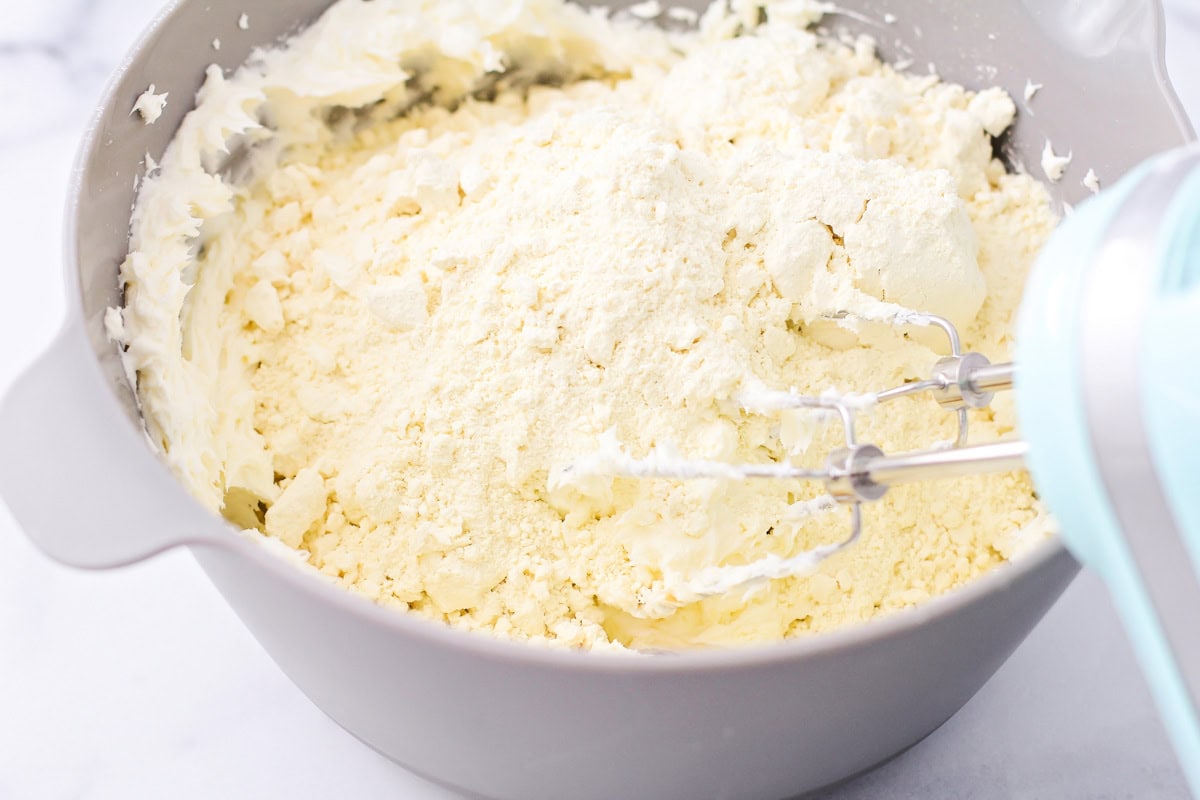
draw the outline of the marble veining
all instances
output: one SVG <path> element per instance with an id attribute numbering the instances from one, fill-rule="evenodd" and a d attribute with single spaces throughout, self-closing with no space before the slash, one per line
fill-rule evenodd
<path id="1" fill-rule="evenodd" d="M 140 566 L 108 574 L 79 573 L 55 565 L 36 553 L 0 505 L 0 800 L 79 798 L 289 798 L 361 796 L 451 800 L 457 795 L 418 779 L 360 744 L 328 720 L 290 684 L 248 634 L 186 553 L 171 553 Z M 1095 577 L 1079 579 L 1022 648 L 972 702 L 936 734 L 895 761 L 831 793 L 833 799 L 969 797 L 986 799 L 1128 797 L 1156 800 L 1186 799 L 1187 791 L 1105 592 Z M 156 0 L 4 0 L 0 24 L 0 240 L 3 244 L 4 313 L 0 315 L 0 387 L 5 387 L 51 338 L 63 309 L 59 245 L 65 188 L 77 139 L 110 71 L 162 4 Z M 1200 119 L 1200 8 L 1194 0 L 1168 0 L 1168 61 L 1179 92 L 1194 118 Z"/>

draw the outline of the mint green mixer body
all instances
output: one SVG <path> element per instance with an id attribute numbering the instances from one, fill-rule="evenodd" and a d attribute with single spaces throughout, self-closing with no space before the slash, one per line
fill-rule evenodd
<path id="1" fill-rule="evenodd" d="M 1200 149 L 1192 145 L 1154 158 L 1091 200 L 1066 219 L 1043 250 L 1028 283 L 1018 325 L 1015 390 L 1021 431 L 1030 448 L 1025 459 L 1039 493 L 1060 522 L 1063 539 L 1080 562 L 1103 576 L 1122 615 L 1194 793 L 1200 796 Z"/>

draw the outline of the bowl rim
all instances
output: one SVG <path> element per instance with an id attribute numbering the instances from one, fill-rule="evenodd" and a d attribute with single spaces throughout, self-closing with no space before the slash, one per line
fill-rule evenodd
<path id="1" fill-rule="evenodd" d="M 998 593 L 1013 590 L 1014 585 L 1028 575 L 1050 567 L 1062 558 L 1074 562 L 1056 533 L 1026 551 L 962 585 L 910 607 L 890 611 L 877 618 L 795 638 L 712 647 L 644 653 L 633 650 L 588 650 L 562 647 L 549 642 L 510 639 L 480 631 L 464 630 L 401 609 L 386 607 L 326 579 L 310 566 L 293 563 L 239 532 L 221 518 L 205 509 L 222 526 L 221 536 L 202 546 L 210 552 L 227 548 L 231 555 L 251 562 L 313 598 L 387 632 L 461 655 L 502 664 L 588 672 L 594 674 L 684 674 L 764 667 L 836 654 L 913 633 L 933 620 L 954 616 Z M 199 553 L 193 552 L 204 569 L 206 559 Z"/>
<path id="2" fill-rule="evenodd" d="M 217 534 L 184 542 L 205 568 L 206 555 L 220 551 L 249 562 L 318 601 L 389 633 L 460 655 L 499 663 L 596 674 L 681 674 L 767 667 L 841 652 L 912 633 L 933 620 L 953 616 L 997 593 L 1011 590 L 1022 577 L 1049 567 L 1053 561 L 1071 557 L 1057 533 L 961 585 L 910 607 L 890 611 L 877 618 L 795 638 L 648 654 L 635 651 L 584 650 L 567 648 L 534 640 L 514 640 L 477 631 L 462 630 L 400 609 L 382 606 L 321 576 L 316 569 L 292 563 L 241 533 L 232 525 L 187 493 L 186 500 L 211 517 Z M 118 88 L 135 59 L 189 0 L 170 0 L 145 28 L 111 74 L 81 138 L 68 188 L 64 230 L 64 267 L 69 320 L 81 321 L 84 313 L 78 233 L 85 199 L 83 190 L 92 156 L 103 136 L 102 120 L 118 99 Z M 1156 38 L 1150 62 L 1184 141 L 1195 140 L 1194 132 L 1166 72 L 1164 15 L 1160 0 L 1148 4 Z M 77 328 L 92 356 L 89 361 L 102 388 L 116 399 L 114 389 L 103 380 L 95 347 L 79 324 Z M 138 437 L 160 469 L 179 482 L 144 437 Z"/>

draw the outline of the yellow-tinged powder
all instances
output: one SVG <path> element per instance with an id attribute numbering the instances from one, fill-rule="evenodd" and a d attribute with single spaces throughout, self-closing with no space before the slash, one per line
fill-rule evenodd
<path id="1" fill-rule="evenodd" d="M 819 494 L 819 487 L 780 481 L 561 479 L 565 468 L 595 452 L 606 435 L 635 457 L 666 446 L 695 459 L 818 464 L 839 433 L 802 412 L 750 413 L 735 398 L 762 389 L 870 391 L 926 375 L 937 357 L 925 341 L 879 325 L 851 334 L 818 318 L 840 308 L 875 316 L 900 307 L 944 314 L 962 325 L 968 346 L 1004 359 L 1026 269 L 1056 222 L 1041 185 L 992 159 L 992 143 L 1016 113 L 1003 91 L 974 92 L 882 66 L 865 40 L 852 48 L 820 41 L 803 28 L 814 16 L 797 2 L 766 4 L 766 24 L 757 25 L 759 2 L 707 13 L 700 33 L 670 36 L 543 1 L 459 4 L 342 0 L 312 30 L 227 82 L 216 74 L 138 204 L 124 310 L 110 314 L 110 329 L 126 343 L 151 433 L 192 491 L 235 521 L 305 552 L 310 565 L 369 598 L 462 627 L 580 647 L 664 647 L 772 640 L 861 621 L 950 590 L 1007 559 L 1046 521 L 1023 473 L 898 488 L 866 511 L 862 543 L 822 563 L 815 571 L 692 603 L 687 580 L 704 568 L 790 554 L 846 536 L 844 510 L 796 521 L 787 507 Z M 954 418 L 920 396 L 879 407 L 863 418 L 861 437 L 893 452 L 952 438 Z M 247 181 L 212 176 L 228 137 L 257 145 L 258 167 Z M 1015 412 L 1006 397 L 971 418 L 975 442 L 1012 435 Z M 416 73 L 438 92 L 397 119 L 377 112 L 409 105 Z M 526 86 L 521 69 L 570 77 L 563 87 Z M 481 98 L 462 97 L 465 87 L 499 79 Z"/>

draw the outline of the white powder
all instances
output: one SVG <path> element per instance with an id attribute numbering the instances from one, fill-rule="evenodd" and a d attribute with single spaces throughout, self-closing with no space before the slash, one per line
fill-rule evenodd
<path id="1" fill-rule="evenodd" d="M 985 475 L 952 484 L 899 487 L 867 512 L 862 542 L 818 564 L 808 553 L 844 539 L 848 524 L 814 485 L 778 480 L 642 480 L 571 469 L 609 442 L 634 460 L 656 453 L 723 463 L 817 463 L 838 439 L 806 409 L 744 408 L 741 402 L 785 392 L 860 394 L 927 373 L 937 354 L 888 324 L 912 309 L 952 316 L 969 345 L 1004 359 L 1025 270 L 1055 222 L 1042 187 L 993 160 L 991 139 L 1011 123 L 1015 106 L 998 90 L 976 93 L 880 65 L 868 40 L 826 45 L 803 29 L 820 11 L 796 0 L 767 4 L 763 26 L 755 3 L 709 9 L 695 35 L 663 33 L 544 0 L 514 0 L 502 16 L 490 4 L 343 0 L 296 40 L 228 80 L 214 67 L 162 164 L 143 184 L 125 265 L 126 306 L 106 320 L 137 383 L 150 434 L 170 465 L 205 504 L 308 555 L 310 565 L 365 596 L 462 627 L 583 647 L 724 644 L 791 636 L 865 619 L 947 590 L 994 566 L 1019 545 L 1015 532 L 1039 516 L 1026 475 Z M 926 398 L 909 398 L 863 418 L 861 435 L 893 452 L 951 437 L 955 423 Z M 1014 412 L 1004 398 L 971 421 L 981 442 L 1012 434 Z M 218 172 L 228 142 L 253 145 L 250 180 L 226 181 Z M 561 74 L 563 87 L 525 86 L 529 75 Z M 827 318 L 840 310 L 882 322 L 851 326 Z M 491 100 L 466 97 L 499 75 Z"/>

